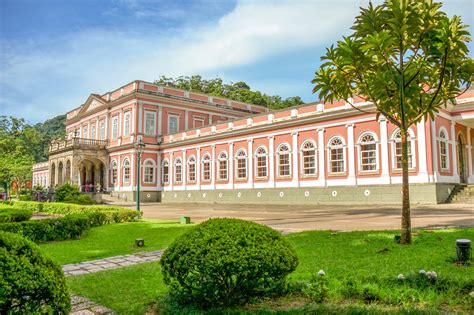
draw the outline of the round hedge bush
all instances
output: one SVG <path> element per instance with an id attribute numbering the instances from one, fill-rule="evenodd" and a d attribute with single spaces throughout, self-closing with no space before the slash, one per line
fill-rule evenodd
<path id="1" fill-rule="evenodd" d="M 174 241 L 164 253 L 161 261 L 162 271 L 165 283 L 171 286 L 170 292 L 180 303 L 193 304 L 205 308 L 219 306 L 227 306 L 246 303 L 251 297 L 262 296 L 282 289 L 285 284 L 286 276 L 297 268 L 298 259 L 292 246 L 276 231 L 268 227 L 256 223 L 235 219 L 211 219 L 197 226 Z"/>
<path id="2" fill-rule="evenodd" d="M 63 272 L 60 266 L 55 263 L 49 258 L 43 255 L 38 246 L 31 241 L 13 233 L 3 232 L 0 231 L 0 314 L 29 314 L 33 313 L 58 314 L 68 314 L 71 308 L 70 301 L 70 297 Z"/>

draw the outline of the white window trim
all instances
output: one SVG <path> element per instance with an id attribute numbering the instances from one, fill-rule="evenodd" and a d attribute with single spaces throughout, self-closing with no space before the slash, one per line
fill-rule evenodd
<path id="1" fill-rule="evenodd" d="M 235 171 L 235 179 L 239 181 L 243 181 L 247 179 L 248 177 L 248 155 L 246 150 L 242 148 L 236 151 L 234 159 L 235 159 L 235 167 L 234 165 Z M 238 160 L 240 159 L 245 159 L 245 177 L 239 177 L 238 166 Z M 245 158 L 239 158 L 239 152 L 244 152 L 245 156 Z"/>
<path id="2" fill-rule="evenodd" d="M 111 172 L 110 178 L 112 180 L 110 181 L 114 187 L 116 186 L 118 179 L 118 164 L 116 160 L 117 159 L 112 159 L 110 163 L 110 165 L 109 169 Z M 115 181 L 114 180 L 113 172 L 114 168 L 115 165 L 115 170 L 117 171 L 117 175 Z"/>
<path id="3" fill-rule="evenodd" d="M 105 130 L 106 126 L 105 124 L 105 120 L 104 122 L 103 120 L 99 122 L 99 134 L 98 136 L 99 140 L 105 140 L 105 134 L 106 136 Z M 102 131 L 103 129 L 103 133 L 102 135 Z"/>
<path id="4" fill-rule="evenodd" d="M 276 171 L 277 178 L 291 178 L 292 176 L 292 162 L 293 164 L 292 157 L 292 148 L 288 143 L 284 142 L 285 143 L 281 143 L 277 146 L 276 153 L 276 157 L 277 173 Z M 288 168 L 289 166 L 289 175 L 281 175 L 280 172 L 280 148 L 284 145 L 286 145 L 287 146 L 289 150 L 283 152 L 287 152 L 287 153 L 289 157 L 288 162 L 289 160 Z"/>
<path id="5" fill-rule="evenodd" d="M 217 180 L 220 181 L 225 181 L 229 179 L 229 155 L 227 151 L 222 151 L 220 152 L 219 152 L 217 160 Z M 225 178 L 221 178 L 221 161 L 226 161 L 226 174 L 225 172 L 226 177 Z M 221 158 L 222 153 L 223 154 L 227 155 L 225 159 Z"/>
<path id="6" fill-rule="evenodd" d="M 329 138 L 327 146 L 327 158 L 328 164 L 327 162 L 328 168 L 328 174 L 331 175 L 338 176 L 342 175 L 346 175 L 347 171 L 347 145 L 346 145 L 344 137 L 343 137 L 339 135 L 336 135 Z M 341 139 L 342 145 L 338 146 L 343 149 L 343 171 L 341 172 L 332 172 L 331 147 L 332 149 L 331 142 L 336 138 L 337 138 Z"/>
<path id="7" fill-rule="evenodd" d="M 391 144 L 392 154 L 392 169 L 395 171 L 400 171 L 403 169 L 401 168 L 397 168 L 396 165 L 396 148 L 395 143 L 397 142 L 394 136 L 398 133 L 399 129 L 400 128 L 396 128 L 392 133 L 390 140 Z M 412 159 L 412 166 L 407 169 L 411 170 L 414 170 L 416 167 L 416 159 L 415 142 L 416 138 L 415 138 L 413 130 L 410 128 L 408 130 L 408 134 L 410 138 L 410 143 Z"/>
<path id="8" fill-rule="evenodd" d="M 179 157 L 177 157 L 174 161 L 173 170 L 173 174 L 175 184 L 176 183 L 182 183 L 183 179 L 183 166 L 182 159 Z M 179 164 L 180 164 L 181 168 L 180 177 L 181 175 L 181 180 L 178 181 L 177 178 L 177 167 L 175 167 Z M 178 159 L 181 162 L 179 163 L 178 163 Z"/>
<path id="9" fill-rule="evenodd" d="M 263 145 L 259 145 L 255 151 L 254 158 L 255 177 L 259 179 L 264 179 L 268 178 L 269 172 L 269 154 L 267 148 Z M 259 176 L 258 168 L 258 157 L 264 157 L 265 159 L 265 163 L 266 175 L 264 176 Z M 257 154 L 258 150 L 260 149 L 263 148 L 265 152 L 265 154 Z"/>
<path id="10" fill-rule="evenodd" d="M 212 177 L 212 169 L 211 171 L 212 166 L 212 162 L 211 157 L 209 153 L 205 153 L 202 158 L 201 163 L 202 163 L 201 172 L 201 180 L 205 182 L 210 182 Z M 204 166 L 206 160 L 209 164 L 209 178 L 207 179 L 204 178 L 205 171 L 204 170 Z M 208 159 L 205 158 L 207 157 Z"/>
<path id="11" fill-rule="evenodd" d="M 167 118 L 167 133 L 170 134 L 178 133 L 180 128 L 179 129 L 180 120 L 180 116 L 181 115 L 177 114 L 168 113 Z M 170 122 L 171 118 L 176 118 L 177 120 L 177 130 L 175 132 L 171 132 L 170 129 Z"/>
<path id="12" fill-rule="evenodd" d="M 197 171 L 197 163 L 198 163 L 195 156 L 194 155 L 190 155 L 187 161 L 187 171 L 186 173 L 187 177 L 187 181 L 192 183 L 196 182 L 197 176 L 198 176 Z M 194 180 L 191 180 L 190 177 L 190 166 L 193 164 L 194 164 Z M 190 159 L 194 159 L 194 163 L 192 163 L 191 163 Z"/>
<path id="13" fill-rule="evenodd" d="M 144 135 L 149 136 L 156 136 L 157 129 L 156 126 L 157 122 L 156 120 L 157 114 L 155 111 L 151 111 L 145 110 L 144 113 Z M 147 133 L 146 126 L 148 125 L 146 124 L 147 118 L 147 114 L 149 114 L 153 115 L 153 133 Z"/>
<path id="14" fill-rule="evenodd" d="M 150 184 L 151 182 L 151 184 L 156 182 L 156 164 L 154 160 L 150 158 L 147 158 L 143 163 L 142 181 L 145 183 Z M 146 175 L 145 171 L 146 169 L 146 165 L 149 161 L 150 162 L 152 163 L 152 167 L 153 173 L 152 181 L 146 181 Z"/>
<path id="15" fill-rule="evenodd" d="M 170 178 L 169 169 L 170 171 L 170 166 L 169 161 L 168 159 L 164 159 L 162 163 L 162 174 L 161 179 L 163 184 L 169 184 Z M 165 174 L 164 169 L 166 165 L 168 168 L 168 172 L 166 174 L 168 178 L 168 180 L 166 181 L 164 180 Z"/>
<path id="16" fill-rule="evenodd" d="M 129 186 L 131 183 L 132 172 L 131 171 L 131 163 L 129 159 L 127 157 L 123 159 L 122 163 L 123 181 L 123 185 L 125 186 Z M 129 177 L 128 181 L 124 180 L 126 179 L 125 172 L 125 162 L 128 162 L 129 173 Z"/>
<path id="17" fill-rule="evenodd" d="M 112 116 L 111 124 L 112 122 L 111 135 L 112 140 L 116 140 L 118 139 L 119 131 L 119 126 L 118 115 L 117 115 L 113 117 Z M 117 127 L 116 129 L 116 133 L 114 135 L 114 127 L 115 123 Z"/>
<path id="18" fill-rule="evenodd" d="M 300 147 L 300 173 L 303 178 L 316 177 L 318 174 L 318 148 L 315 141 L 312 139 L 307 139 L 303 141 L 301 146 Z M 312 143 L 314 147 L 315 155 L 314 153 L 315 165 L 315 169 L 313 174 L 305 174 L 304 171 L 304 159 L 303 155 L 304 151 L 310 151 L 304 149 L 305 144 L 309 142 Z"/>
<path id="19" fill-rule="evenodd" d="M 379 149 L 380 143 L 377 136 L 374 132 L 370 131 L 366 131 L 362 133 L 361 133 L 359 137 L 357 142 L 358 156 L 358 169 L 360 173 L 366 174 L 370 174 L 379 172 L 380 168 L 379 154 Z M 363 170 L 362 159 L 362 152 L 361 148 L 362 144 L 362 138 L 367 135 L 371 135 L 373 137 L 375 146 L 376 164 L 376 166 L 375 170 Z"/>
<path id="20" fill-rule="evenodd" d="M 450 169 L 450 158 L 449 153 L 450 149 L 449 145 L 450 143 L 449 138 L 449 134 L 445 128 L 441 127 L 438 134 L 438 147 L 440 166 L 441 170 L 445 171 L 449 171 Z M 444 142 L 446 146 L 446 166 L 447 167 L 443 168 L 442 163 L 441 146 L 441 142 Z M 441 136 L 441 132 L 444 132 L 446 138 L 442 138 Z"/>
<path id="21" fill-rule="evenodd" d="M 123 133 L 124 136 L 130 136 L 131 132 L 131 111 L 126 111 L 124 115 L 124 119 L 123 124 L 124 124 Z M 126 124 L 127 118 L 128 116 L 128 133 L 127 131 Z"/>

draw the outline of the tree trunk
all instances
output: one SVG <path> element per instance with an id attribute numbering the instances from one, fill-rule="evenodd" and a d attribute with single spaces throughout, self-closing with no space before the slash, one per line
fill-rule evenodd
<path id="1" fill-rule="evenodd" d="M 408 162 L 408 135 L 407 130 L 401 130 L 402 157 L 402 173 L 403 177 L 402 192 L 403 196 L 402 199 L 402 207 L 401 230 L 401 235 L 400 244 L 411 244 L 411 225 L 410 202 L 409 191 Z"/>

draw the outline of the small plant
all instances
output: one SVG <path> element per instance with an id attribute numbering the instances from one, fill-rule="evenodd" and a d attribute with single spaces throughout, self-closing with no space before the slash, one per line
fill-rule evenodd
<path id="1" fill-rule="evenodd" d="M 327 298 L 329 289 L 328 288 L 328 282 L 325 276 L 325 272 L 322 270 L 320 270 L 317 275 L 312 275 L 311 280 L 307 286 L 303 290 L 303 294 L 308 297 L 312 301 L 318 303 L 322 303 Z"/>
<path id="2" fill-rule="evenodd" d="M 0 231 L 0 314 L 68 314 L 71 307 L 70 302 L 70 298 L 64 275 L 60 266 L 42 253 L 39 247 L 32 242 L 18 235 L 13 234 Z"/>
<path id="3" fill-rule="evenodd" d="M 165 252 L 161 260 L 162 271 L 165 283 L 171 286 L 170 294 L 181 304 L 193 304 L 203 308 L 244 304 L 254 297 L 264 296 L 284 291 L 286 280 L 286 276 L 294 270 L 298 264 L 298 259 L 294 250 L 288 242 L 276 231 L 270 228 L 256 223 L 234 219 L 211 219 L 199 225 L 173 242 Z"/>
<path id="4" fill-rule="evenodd" d="M 55 200 L 59 202 L 63 202 L 64 201 L 68 198 L 74 198 L 80 195 L 79 187 L 76 186 L 69 183 L 66 183 L 61 186 L 57 187 L 55 190 Z"/>

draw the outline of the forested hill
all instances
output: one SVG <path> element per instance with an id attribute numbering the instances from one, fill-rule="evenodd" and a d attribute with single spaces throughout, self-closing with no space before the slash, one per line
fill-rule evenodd
<path id="1" fill-rule="evenodd" d="M 273 109 L 279 109 L 293 106 L 303 104 L 303 100 L 298 96 L 289 97 L 285 99 L 277 95 L 271 96 L 258 91 L 253 91 L 248 84 L 244 82 L 228 83 L 223 83 L 222 79 L 217 77 L 217 78 L 208 80 L 204 79 L 199 75 L 194 75 L 190 77 L 188 76 L 174 78 L 170 78 L 163 76 L 158 80 L 155 81 L 156 84 L 173 87 L 181 89 L 199 92 L 210 95 L 224 97 L 232 100 L 264 106 Z"/>

